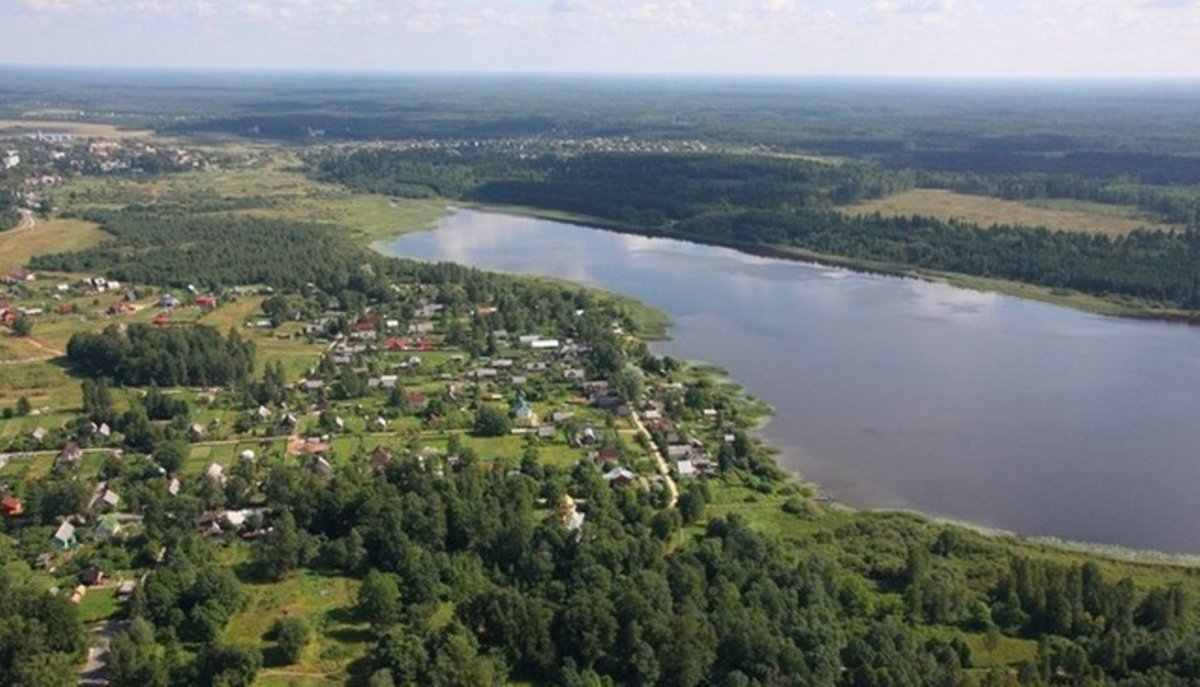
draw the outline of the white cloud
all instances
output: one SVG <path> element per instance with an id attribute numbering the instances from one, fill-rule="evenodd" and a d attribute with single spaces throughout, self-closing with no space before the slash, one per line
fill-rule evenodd
<path id="1" fill-rule="evenodd" d="M 877 0 L 871 4 L 871 9 L 876 13 L 882 15 L 898 15 L 902 14 L 917 15 L 924 15 L 945 14 L 953 12 L 955 8 L 954 0 Z"/>
<path id="2" fill-rule="evenodd" d="M 358 67 L 441 69 L 912 74 L 1200 74 L 1200 0 L 0 0 L 0 14 L 9 30 L 0 46 L 0 63 L 52 58 L 65 63 L 210 64 L 217 66 Z"/>
<path id="3" fill-rule="evenodd" d="M 115 6 L 108 0 L 23 0 L 23 4 L 29 11 L 39 14 L 83 13 L 110 10 Z"/>

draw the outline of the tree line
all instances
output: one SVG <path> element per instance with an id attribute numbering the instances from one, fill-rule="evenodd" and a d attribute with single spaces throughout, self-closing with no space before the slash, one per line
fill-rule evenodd
<path id="1" fill-rule="evenodd" d="M 440 151 L 421 151 L 419 166 L 408 151 L 373 149 L 317 157 L 311 161 L 314 176 L 368 190 L 385 192 L 392 181 L 482 202 L 544 208 L 581 214 L 624 225 L 686 238 L 746 245 L 790 245 L 818 253 L 883 264 L 1006 279 L 1106 296 L 1132 297 L 1176 307 L 1200 309 L 1200 291 L 1197 287 L 1200 237 L 1194 225 L 1183 231 L 1138 231 L 1119 237 L 1006 225 L 987 227 L 926 217 L 847 216 L 830 206 L 890 193 L 913 184 L 914 178 L 867 165 L 828 163 L 757 156 L 640 154 L 598 154 L 567 158 L 507 161 L 513 171 L 504 178 L 494 178 L 497 163 L 490 159 L 478 174 L 468 171 L 472 161 Z M 427 173 L 431 159 L 440 154 L 447 163 Z M 439 182 L 449 174 L 461 183 L 446 185 Z"/>

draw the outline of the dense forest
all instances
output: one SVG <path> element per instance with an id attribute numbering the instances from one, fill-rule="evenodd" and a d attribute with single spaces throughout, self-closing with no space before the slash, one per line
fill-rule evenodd
<path id="1" fill-rule="evenodd" d="M 145 514 L 145 532 L 129 543 L 130 551 L 109 547 L 102 556 L 147 556 L 164 546 L 170 554 L 137 589 L 129 610 L 134 621 L 114 641 L 111 680 L 115 687 L 250 684 L 265 659 L 258 651 L 219 641 L 230 618 L 245 605 L 244 581 L 283 580 L 306 569 L 362 579 L 355 616 L 369 624 L 374 650 L 351 668 L 359 685 L 492 685 L 514 680 L 566 685 L 903 685 L 1192 684 L 1200 656 L 1193 599 L 1180 586 L 1137 587 L 1130 579 L 1113 579 L 1095 564 L 1068 564 L 1010 554 L 1002 542 L 904 515 L 864 515 L 789 542 L 751 527 L 735 514 L 684 530 L 704 507 L 708 488 L 698 484 L 687 495 L 700 509 L 663 510 L 646 491 L 613 489 L 590 463 L 566 470 L 542 466 L 533 449 L 519 471 L 500 473 L 463 466 L 441 477 L 414 459 L 395 461 L 380 478 L 355 459 L 331 478 L 270 461 L 239 466 L 237 481 L 218 491 L 211 485 L 170 499 L 161 483 L 130 467 L 113 473 L 132 507 Z M 28 590 L 13 590 L 0 599 L 26 629 L 0 633 L 0 655 L 23 655 L 9 670 L 21 671 L 80 651 L 74 607 Z M 196 537 L 189 524 L 203 508 L 265 504 L 270 533 L 252 545 L 250 561 L 235 572 L 214 562 L 213 543 Z M 993 646 L 1012 637 L 1037 640 L 1036 655 L 1013 669 L 978 670 L 984 650 L 964 643 L 959 632 L 984 633 Z M 587 527 L 577 534 L 534 505 L 541 498 L 553 504 L 568 493 L 587 506 Z M 53 636 L 38 622 L 52 612 L 60 614 Z"/>
<path id="2" fill-rule="evenodd" d="M 18 198 L 18 182 L 11 170 L 0 170 L 0 232 L 9 229 L 19 224 L 20 216 L 16 210 Z"/>
<path id="3" fill-rule="evenodd" d="M 94 378 L 108 378 L 121 385 L 199 386 L 224 385 L 243 381 L 254 368 L 254 344 L 242 340 L 235 329 L 225 338 L 215 329 L 203 325 L 163 328 L 142 324 L 133 324 L 123 331 L 113 324 L 100 333 L 83 331 L 73 334 L 67 345 L 67 360 L 81 374 Z"/>
<path id="4" fill-rule="evenodd" d="M 1193 229 L 1183 232 L 1141 230 L 1120 238 L 1013 226 L 983 227 L 922 217 L 844 216 L 830 206 L 886 194 L 913 184 L 912 176 L 861 163 L 837 165 L 797 159 L 721 155 L 595 154 L 572 157 L 473 161 L 471 157 L 449 152 L 367 149 L 344 154 L 328 154 L 312 159 L 314 173 L 319 179 L 342 182 L 364 190 L 397 194 L 436 193 L 487 203 L 534 207 L 575 213 L 637 229 L 744 246 L 793 246 L 817 253 L 889 265 L 1001 278 L 1107 296 L 1128 296 L 1181 308 L 1200 308 L 1200 291 L 1197 287 L 1200 235 Z"/>
<path id="5" fill-rule="evenodd" d="M 260 283 L 295 288 L 311 282 L 328 286 L 349 279 L 362 264 L 358 250 L 332 238 L 327 226 L 227 215 L 215 216 L 181 212 L 168 206 L 162 209 L 133 208 L 124 210 L 88 212 L 83 216 L 102 225 L 116 240 L 82 251 L 35 257 L 31 265 L 37 269 L 70 272 L 104 272 L 125 282 L 175 286 Z"/>
<path id="6" fill-rule="evenodd" d="M 85 637 L 76 607 L 64 597 L 45 594 L 39 590 L 18 584 L 0 566 L 0 647 L 0 684 L 45 686 L 71 684 L 64 679 L 74 674 L 74 665 L 85 646 Z"/>

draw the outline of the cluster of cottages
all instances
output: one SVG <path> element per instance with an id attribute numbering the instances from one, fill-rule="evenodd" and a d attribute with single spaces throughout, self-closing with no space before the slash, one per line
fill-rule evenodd
<path id="1" fill-rule="evenodd" d="M 346 366 L 367 377 L 367 386 L 381 394 L 401 386 L 421 389 L 408 391 L 405 400 L 433 425 L 440 420 L 425 409 L 433 392 L 465 411 L 476 400 L 507 405 L 515 434 L 533 434 L 546 441 L 561 438 L 600 467 L 605 481 L 617 488 L 635 485 L 647 488 L 666 479 L 655 472 L 642 476 L 630 468 L 620 450 L 588 422 L 608 414 L 641 417 L 664 442 L 662 452 L 678 479 L 700 478 L 717 468 L 702 442 L 674 425 L 660 410 L 669 395 L 685 392 L 683 384 L 655 384 L 640 405 L 633 409 L 604 379 L 591 379 L 585 364 L 590 348 L 578 341 L 496 330 L 490 333 L 503 355 L 472 359 L 452 351 L 436 353 L 436 365 L 429 361 L 434 352 L 445 348 L 438 333 L 441 304 L 422 302 L 407 321 L 384 316 L 365 318 L 354 324 L 350 335 L 333 340 L 325 355 L 328 365 L 318 365 L 294 387 L 312 396 L 311 410 L 324 409 L 326 389 Z M 121 496 L 103 482 L 94 489 L 86 514 L 61 521 L 50 541 L 61 556 L 87 541 L 102 541 L 122 535 L 126 527 L 140 523 L 140 515 L 120 512 Z M 303 467 L 321 478 L 333 477 L 330 434 L 346 430 L 345 420 L 335 415 L 318 436 L 302 436 L 299 412 L 260 406 L 248 412 L 252 423 L 274 425 L 288 433 L 287 453 L 297 458 Z M 253 541 L 269 531 L 267 508 L 248 508 L 200 513 L 195 522 L 196 530 L 208 536 L 231 536 Z M 585 505 L 566 495 L 559 503 L 542 505 L 552 510 L 563 527 L 578 532 L 586 520 Z M 414 456 L 421 467 L 439 476 L 459 465 L 459 458 L 426 446 Z M 524 391 L 535 384 L 566 393 L 566 399 L 539 413 Z M 55 458 L 57 466 L 75 470 L 85 455 L 78 443 L 67 443 Z M 386 470 L 395 458 L 394 450 L 381 445 L 370 455 L 369 468 L 376 473 Z M 21 518 L 25 506 L 15 495 L 0 496 L 0 515 Z M 714 437 L 732 443 L 734 436 L 720 433 L 720 418 L 713 408 L 700 413 Z M 95 277 L 73 287 L 100 292 L 125 288 L 121 284 Z M 226 468 L 213 461 L 200 477 L 223 485 L 227 481 Z M 305 326 L 307 335 L 324 336 L 328 319 L 339 315 L 328 312 Z M 216 308 L 216 297 L 189 289 L 192 307 Z M 90 437 L 110 438 L 112 430 L 106 424 L 93 424 L 80 429 Z M 366 422 L 367 432 L 388 433 L 389 420 L 377 415 Z M 167 293 L 157 302 L 165 311 L 184 306 L 182 301 Z M 163 473 L 169 495 L 180 494 L 180 477 Z M 49 433 L 40 426 L 29 435 L 38 444 L 46 443 Z M 203 439 L 207 428 L 195 423 L 189 431 L 194 441 Z M 52 554 L 39 557 L 39 566 L 52 565 Z M 253 450 L 241 453 L 239 460 L 255 461 Z M 495 310 L 483 305 L 476 314 L 488 315 Z M 104 571 L 96 571 L 91 580 L 103 580 Z"/>
<path id="2" fill-rule="evenodd" d="M 26 288 L 17 289 L 16 286 L 26 286 L 38 280 L 38 275 L 33 271 L 23 268 L 0 276 L 0 284 L 11 286 L 6 296 L 0 298 L 0 324 L 10 325 L 20 317 L 37 317 L 52 311 L 64 316 L 75 312 L 75 304 L 67 299 L 94 297 L 105 294 L 120 294 L 120 299 L 108 306 L 103 314 L 112 317 L 128 315 L 141 309 L 137 303 L 142 296 L 137 288 L 114 279 L 98 276 L 60 282 L 32 291 Z M 154 303 L 159 311 L 153 322 L 161 327 L 169 324 L 171 312 L 183 307 L 193 307 L 207 312 L 217 308 L 220 300 L 216 294 L 199 292 L 194 286 L 188 286 L 188 293 L 181 298 L 169 292 L 163 293 Z M 10 302 L 17 299 L 28 302 L 20 305 Z"/>
<path id="3" fill-rule="evenodd" d="M 627 136 L 601 136 L 548 138 L 539 136 L 485 139 L 399 139 L 389 144 L 399 150 L 455 150 L 464 149 L 493 151 L 521 157 L 551 153 L 562 154 L 576 154 L 594 152 L 654 152 L 658 153 L 689 152 L 708 152 L 713 150 L 712 144 L 703 140 L 691 139 L 651 140 Z"/>
<path id="4" fill-rule="evenodd" d="M 122 535 L 128 527 L 138 527 L 142 522 L 142 515 L 120 511 L 121 498 L 105 481 L 95 487 L 84 512 L 61 520 L 50 537 L 48 544 L 51 550 L 38 555 L 34 561 L 35 568 L 54 572 L 57 563 L 69 557 L 85 542 L 102 542 Z M 80 603 L 90 588 L 101 586 L 110 587 L 119 600 L 126 600 L 133 594 L 136 584 L 135 580 L 109 581 L 108 572 L 93 564 L 81 571 L 77 585 L 72 588 L 69 598 L 73 603 Z M 0 517 L 22 519 L 25 512 L 25 503 L 15 495 L 7 493 L 10 485 L 0 480 Z M 80 456 L 76 449 L 65 453 L 65 460 L 78 462 Z"/>
<path id="5" fill-rule="evenodd" d="M 73 431 L 68 423 L 64 423 L 62 427 L 52 432 L 43 426 L 37 426 L 28 432 L 28 446 L 38 449 L 61 446 L 62 447 L 56 457 L 56 464 L 73 468 L 83 456 L 83 449 L 78 445 L 82 443 L 93 446 L 108 444 L 113 437 L 113 429 L 106 423 L 85 422 L 75 427 Z M 104 449 L 110 452 L 120 454 L 119 449 Z"/>
<path id="6" fill-rule="evenodd" d="M 17 319 L 24 317 L 39 317 L 52 310 L 60 314 L 70 314 L 76 311 L 74 304 L 63 300 L 68 298 L 92 296 L 120 289 L 121 283 L 101 277 L 83 279 L 76 282 L 61 282 L 47 288 L 43 298 L 43 293 L 29 293 L 26 286 L 38 280 L 38 275 L 32 270 L 22 268 L 0 276 L 0 284 L 9 286 L 6 296 L 0 299 L 0 323 L 10 325 Z M 17 299 L 28 300 L 32 303 L 18 305 L 10 302 Z M 53 302 L 58 302 L 58 306 L 53 306 Z"/>
<path id="7" fill-rule="evenodd" d="M 407 323 L 380 315 L 359 319 L 346 338 L 333 341 L 325 356 L 334 369 L 348 367 L 361 375 L 376 370 L 367 380 L 368 388 L 386 392 L 401 386 L 423 386 L 427 392 L 409 392 L 406 398 L 409 408 L 424 408 L 429 386 L 434 384 L 449 402 L 466 411 L 472 399 L 507 404 L 515 434 L 533 434 L 548 441 L 563 436 L 570 446 L 580 449 L 602 468 L 605 480 L 616 486 L 659 481 L 660 475 L 640 476 L 622 464 L 621 452 L 611 446 L 603 446 L 594 429 L 576 415 L 580 407 L 601 410 L 623 417 L 635 412 L 605 379 L 590 379 L 584 364 L 590 347 L 579 342 L 529 334 L 513 335 L 503 330 L 491 331 L 490 337 L 505 355 L 470 360 L 464 355 L 448 351 L 436 366 L 427 365 L 424 353 L 442 349 L 437 336 L 443 307 L 435 303 L 420 303 Z M 637 409 L 648 422 L 668 439 L 666 454 L 675 473 L 681 479 L 700 478 L 717 467 L 699 440 L 681 438 L 673 424 L 663 418 L 654 399 L 683 390 L 682 384 L 665 384 L 650 390 L 650 399 Z M 523 392 L 533 381 L 548 381 L 572 394 L 564 404 L 540 415 Z M 328 450 L 328 437 L 294 438 L 289 445 L 289 454 L 314 456 L 312 466 L 319 471 L 329 470 L 323 457 Z M 296 387 L 317 397 L 314 408 L 324 408 L 324 392 L 334 382 L 318 377 L 319 365 Z M 306 325 L 304 332 L 310 336 L 322 336 L 330 319 L 343 314 L 331 310 Z M 378 416 L 368 424 L 368 431 L 387 432 L 387 421 Z M 382 353 L 391 354 L 386 366 L 368 364 Z M 716 425 L 718 411 L 707 408 L 702 417 Z M 265 423 L 271 420 L 270 410 L 260 407 L 257 419 Z M 496 311 L 491 306 L 479 306 L 475 315 L 487 315 Z M 334 417 L 334 431 L 343 431 L 344 423 L 341 417 Z M 295 428 L 297 419 L 289 414 L 283 425 Z M 440 419 L 428 412 L 423 418 L 432 425 Z"/>
<path id="8" fill-rule="evenodd" d="M 0 155 L 0 168 L 11 170 L 19 168 L 27 186 L 45 185 L 45 178 L 53 179 L 53 183 L 62 182 L 64 174 L 75 175 L 100 174 L 141 173 L 143 159 L 154 158 L 158 166 L 181 171 L 211 168 L 211 163 L 201 152 L 177 146 L 170 146 L 139 140 L 118 141 L 100 138 L 92 138 L 81 144 L 73 133 L 53 131 L 49 132 L 38 131 L 25 134 L 25 142 L 15 142 Z"/>
<path id="9" fill-rule="evenodd" d="M 508 402 L 515 434 L 535 433 L 543 439 L 557 436 L 556 424 L 574 417 L 574 411 L 563 409 L 541 418 L 521 389 L 537 378 L 570 385 L 578 392 L 570 401 L 570 405 L 583 405 L 628 415 L 630 410 L 610 389 L 606 380 L 589 381 L 582 361 L 590 350 L 585 344 L 534 335 L 511 336 L 502 329 L 491 333 L 500 346 L 516 353 L 469 361 L 466 355 L 454 353 L 444 357 L 441 364 L 416 380 L 438 384 L 448 400 L 466 409 L 466 400 L 477 397 L 486 402 Z M 378 346 L 378 330 L 370 329 L 371 338 L 350 336 L 351 340 L 335 342 L 325 356 L 335 368 L 346 366 L 359 373 L 368 374 L 367 360 L 381 352 L 394 354 L 388 368 L 366 379 L 368 388 L 387 392 L 405 383 L 414 383 L 414 375 L 427 371 L 422 354 L 439 350 L 441 345 L 428 338 L 388 337 Z M 300 389 L 320 396 L 331 382 L 316 377 L 299 381 Z M 418 319 L 408 325 L 408 331 L 427 337 L 435 334 L 435 322 Z M 408 393 L 406 400 L 409 407 L 423 407 L 428 399 L 424 392 Z M 417 318 L 435 316 L 442 306 L 427 303 L 416 311 Z M 386 432 L 386 421 L 377 417 L 369 429 Z M 568 437 L 577 447 L 585 441 L 581 434 Z M 356 334 L 368 333 L 362 322 L 354 329 Z M 440 418 L 425 416 L 433 424 Z M 385 326 L 395 322 L 384 320 Z"/>

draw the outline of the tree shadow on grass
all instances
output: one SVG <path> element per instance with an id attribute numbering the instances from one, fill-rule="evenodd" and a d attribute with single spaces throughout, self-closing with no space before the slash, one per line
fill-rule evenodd
<path id="1" fill-rule="evenodd" d="M 244 584 L 255 584 L 259 585 L 268 584 L 279 582 L 266 576 L 263 572 L 261 566 L 251 559 L 234 564 L 232 569 L 236 577 Z"/>
<path id="2" fill-rule="evenodd" d="M 360 657 L 349 663 L 346 667 L 346 671 L 348 678 L 346 684 L 355 687 L 363 687 L 367 684 L 371 674 L 375 671 L 376 667 L 369 654 L 368 655 Z"/>
<path id="3" fill-rule="evenodd" d="M 282 668 L 291 665 L 287 660 L 281 648 L 275 645 L 270 645 L 262 649 L 263 668 Z"/>
<path id="4" fill-rule="evenodd" d="M 348 644 L 356 644 L 369 643 L 374 640 L 375 635 L 371 629 L 367 627 L 339 627 L 332 629 L 328 629 L 324 631 L 324 635 L 329 638 L 338 642 Z"/>
<path id="5" fill-rule="evenodd" d="M 355 624 L 363 621 L 356 608 L 352 607 L 338 607 L 332 608 L 324 612 L 324 618 L 327 623 Z"/>

